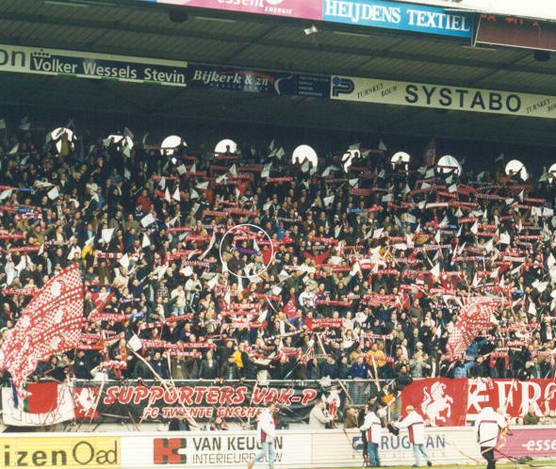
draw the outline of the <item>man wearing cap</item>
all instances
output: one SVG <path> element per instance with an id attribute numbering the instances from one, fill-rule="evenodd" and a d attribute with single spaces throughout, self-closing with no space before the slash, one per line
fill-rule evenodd
<path id="1" fill-rule="evenodd" d="M 380 461 L 378 451 L 378 447 L 381 436 L 381 422 L 370 405 L 365 407 L 365 416 L 363 424 L 360 428 L 361 432 L 365 432 L 367 445 L 367 452 L 369 460 L 371 466 L 376 467 L 380 466 Z"/>
<path id="2" fill-rule="evenodd" d="M 247 463 L 247 468 L 252 469 L 256 463 L 264 459 L 264 458 L 268 453 L 269 469 L 273 469 L 275 452 L 274 453 L 275 428 L 274 413 L 278 411 L 274 403 L 270 403 L 267 408 L 260 413 L 258 417 L 257 430 L 257 440 L 261 445 L 261 450 L 252 460 Z"/>
<path id="3" fill-rule="evenodd" d="M 424 434 L 425 424 L 422 416 L 416 412 L 414 407 L 411 405 L 406 406 L 406 417 L 399 422 L 395 423 L 394 425 L 399 428 L 407 428 L 410 442 L 413 444 L 413 449 L 415 461 L 414 467 L 420 466 L 420 455 L 423 455 L 429 467 L 433 465 L 425 450 L 424 445 Z"/>
<path id="4" fill-rule="evenodd" d="M 477 441 L 480 445 L 481 453 L 483 457 L 487 460 L 487 469 L 495 469 L 495 464 L 494 451 L 501 430 L 506 428 L 507 424 L 502 415 L 498 413 L 491 407 L 485 407 L 480 412 L 475 422 L 475 430 Z"/>

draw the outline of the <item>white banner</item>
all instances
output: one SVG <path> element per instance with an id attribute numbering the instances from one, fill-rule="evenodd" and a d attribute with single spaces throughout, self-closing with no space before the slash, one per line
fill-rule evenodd
<path id="1" fill-rule="evenodd" d="M 63 75 L 74 76 L 83 78 L 108 79 L 131 82 L 152 82 L 165 85 L 186 86 L 186 78 L 187 62 L 172 61 L 147 58 L 51 49 L 5 45 L 0 45 L 0 71 L 53 75 Z"/>
<path id="2" fill-rule="evenodd" d="M 433 464 L 450 464 L 473 463 L 472 459 L 481 460 L 480 449 L 476 443 L 472 427 L 443 428 L 435 427 L 425 429 L 425 449 Z M 363 445 L 360 431 L 348 430 L 349 440 L 341 432 L 327 431 L 312 434 L 313 457 L 311 463 L 317 466 L 359 466 L 362 462 L 362 453 Z M 398 466 L 414 464 L 413 450 L 407 432 L 403 431 L 396 437 L 383 428 L 379 450 L 379 457 L 383 466 L 393 465 Z M 463 458 L 462 453 L 468 456 Z"/>
<path id="3" fill-rule="evenodd" d="M 397 0 L 408 3 L 438 6 L 448 9 L 458 9 L 485 13 L 516 16 L 556 21 L 556 6 L 553 0 L 530 0 L 526 1 L 520 0 Z"/>
<path id="4" fill-rule="evenodd" d="M 413 106 L 475 112 L 482 112 L 542 118 L 556 118 L 556 96 L 538 95 L 523 93 L 420 83 L 416 82 L 397 81 L 368 78 L 359 78 L 343 76 L 332 76 L 331 91 L 331 99 L 395 105 Z"/>
<path id="5" fill-rule="evenodd" d="M 187 432 L 159 434 L 147 436 L 142 435 L 122 435 L 122 468 L 164 467 L 203 468 L 210 467 L 245 468 L 248 462 L 259 453 L 260 447 L 256 438 L 256 432 L 226 431 L 197 433 Z M 276 464 L 280 467 L 309 467 L 311 460 L 311 434 L 307 432 L 300 433 L 287 431 L 278 433 L 275 443 L 275 456 Z"/>

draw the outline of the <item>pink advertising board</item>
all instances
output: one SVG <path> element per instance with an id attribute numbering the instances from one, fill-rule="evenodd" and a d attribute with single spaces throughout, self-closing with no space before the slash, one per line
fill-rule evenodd
<path id="1" fill-rule="evenodd" d="M 149 0 L 157 3 L 213 9 L 270 15 L 315 20 L 322 20 L 322 0 Z"/>
<path id="2" fill-rule="evenodd" d="M 503 459 L 505 455 L 515 458 L 528 456 L 534 459 L 542 457 L 556 457 L 556 428 L 553 426 L 546 428 L 532 426 L 529 428 L 515 428 L 510 431 L 505 445 L 499 445 L 500 453 L 495 456 Z"/>

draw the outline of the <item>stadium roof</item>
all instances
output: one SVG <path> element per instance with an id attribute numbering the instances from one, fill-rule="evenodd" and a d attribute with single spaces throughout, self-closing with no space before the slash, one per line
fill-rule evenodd
<path id="1" fill-rule="evenodd" d="M 546 62 L 535 61 L 532 51 L 526 49 L 473 47 L 460 40 L 328 23 L 317 23 L 318 33 L 306 35 L 303 30 L 312 24 L 308 21 L 180 7 L 189 15 L 182 24 L 169 20 L 170 7 L 130 0 L 65 1 L 3 0 L 0 4 L 0 42 L 13 45 L 24 45 L 169 59 L 293 72 L 306 72 L 326 75 L 340 74 L 552 95 L 556 96 L 556 57 Z M 60 93 L 65 94 L 74 107 L 87 109 L 94 95 L 96 106 L 111 111 L 172 114 L 185 117 L 217 117 L 274 124 L 415 135 L 482 139 L 535 144 L 556 145 L 553 119 L 547 119 L 322 100 L 303 97 L 270 96 L 247 93 L 152 86 L 146 94 L 145 85 L 91 80 L 2 73 L 0 77 L 0 88 L 11 92 L 0 94 L 0 104 L 18 104 L 30 100 L 39 105 L 60 106 Z"/>

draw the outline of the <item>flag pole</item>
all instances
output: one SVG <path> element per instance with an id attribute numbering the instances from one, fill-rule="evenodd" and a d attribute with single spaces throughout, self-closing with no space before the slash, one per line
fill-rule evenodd
<path id="1" fill-rule="evenodd" d="M 172 388 L 173 389 L 177 394 L 177 390 L 174 384 L 171 389 L 167 384 L 166 381 L 160 376 L 147 360 L 146 360 L 132 348 L 129 347 L 131 351 L 138 359 L 144 363 L 151 372 L 156 379 L 158 379 L 166 391 L 170 392 Z M 192 426 L 196 427 L 200 427 L 196 421 L 190 414 L 188 410 L 183 403 L 180 403 L 184 411 L 184 416 Z"/>

